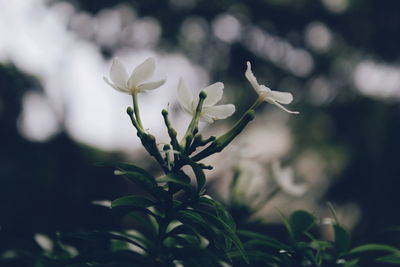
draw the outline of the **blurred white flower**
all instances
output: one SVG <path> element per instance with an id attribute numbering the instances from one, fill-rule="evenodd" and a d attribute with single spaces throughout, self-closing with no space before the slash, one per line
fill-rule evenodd
<path id="1" fill-rule="evenodd" d="M 265 101 L 275 105 L 287 112 L 290 113 L 294 114 L 298 114 L 300 112 L 295 111 L 291 111 L 282 106 L 281 104 L 288 104 L 292 102 L 293 101 L 293 97 L 291 93 L 286 92 L 274 91 L 264 85 L 260 85 L 257 81 L 257 80 L 252 71 L 250 62 L 247 62 L 247 68 L 245 74 L 245 76 L 255 90 L 261 98 Z"/>
<path id="2" fill-rule="evenodd" d="M 242 159 L 237 163 L 237 167 L 240 172 L 234 193 L 237 199 L 240 203 L 250 205 L 248 206 L 253 206 L 260 202 L 264 198 L 268 195 L 269 191 L 268 180 L 267 174 L 260 164 L 253 160 L 249 159 Z"/>
<path id="3" fill-rule="evenodd" d="M 224 119 L 230 116 L 234 113 L 236 107 L 232 104 L 220 105 L 214 105 L 222 98 L 224 85 L 220 81 L 209 86 L 202 90 L 207 93 L 207 97 L 205 98 L 200 116 L 200 120 L 210 123 L 214 122 L 214 120 Z M 193 94 L 187 87 L 185 83 L 181 77 L 177 88 L 178 94 L 178 100 L 183 110 L 192 116 L 196 113 L 196 109 L 199 102 L 199 96 L 193 96 Z"/>
<path id="4" fill-rule="evenodd" d="M 152 90 L 157 88 L 161 86 L 165 83 L 166 79 L 161 79 L 156 81 L 146 82 L 154 74 L 155 68 L 155 62 L 154 58 L 150 57 L 134 69 L 130 77 L 123 64 L 116 58 L 113 59 L 111 68 L 110 69 L 110 76 L 111 82 L 104 76 L 104 81 L 112 87 L 118 91 L 130 94 L 138 93 L 143 92 L 147 90 Z"/>
<path id="5" fill-rule="evenodd" d="M 308 189 L 308 185 L 304 183 L 296 184 L 294 182 L 294 174 L 293 169 L 289 167 L 283 168 L 281 168 L 280 163 L 276 161 L 272 164 L 272 168 L 273 176 L 279 187 L 285 192 L 289 194 L 294 196 L 299 197 L 305 194 L 305 193 Z"/>
<path id="6" fill-rule="evenodd" d="M 53 249 L 54 245 L 52 240 L 47 236 L 43 234 L 38 233 L 34 235 L 34 239 L 37 243 L 43 250 L 47 252 L 51 252 Z"/>

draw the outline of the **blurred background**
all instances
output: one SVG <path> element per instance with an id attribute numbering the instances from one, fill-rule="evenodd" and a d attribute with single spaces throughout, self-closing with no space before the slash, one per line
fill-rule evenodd
<path id="1" fill-rule="evenodd" d="M 276 207 L 286 213 L 299 208 L 306 209 L 323 218 L 331 216 L 326 202 L 333 203 L 343 224 L 352 229 L 355 242 L 400 242 L 390 241 L 388 229 L 400 225 L 399 199 L 400 97 L 400 2 L 393 0 L 384 1 L 362 0 L 270 0 L 234 1 L 165 0 L 128 1 L 87 0 L 83 1 L 21 0 L 0 2 L 0 256 L 10 256 L 10 249 L 37 249 L 33 237 L 36 232 L 54 236 L 57 231 L 71 231 L 102 228 L 114 223 L 103 208 L 90 204 L 94 200 L 109 200 L 136 190 L 119 177 L 115 177 L 110 163 L 117 161 L 131 161 L 157 174 L 159 170 L 141 147 L 125 111 L 132 98 L 111 89 L 102 79 L 108 75 L 112 57 L 117 56 L 130 71 L 150 55 L 157 59 L 157 74 L 168 78 L 164 87 L 139 96 L 142 118 L 146 128 L 157 137 L 160 144 L 168 142 L 160 111 L 168 107 L 174 127 L 182 134 L 190 118 L 181 111 L 176 99 L 176 89 L 179 78 L 183 77 L 194 91 L 217 81 L 225 83 L 223 103 L 235 103 L 237 110 L 232 118 L 201 127 L 207 135 L 220 135 L 242 115 L 257 97 L 244 75 L 247 60 L 252 62 L 253 70 L 259 82 L 273 89 L 293 93 L 295 101 L 287 108 L 300 111 L 300 115 L 291 115 L 269 104 L 261 106 L 255 119 L 229 150 L 216 155 L 209 162 L 220 162 L 209 174 L 209 192 L 223 201 L 228 201 L 228 184 L 239 157 L 252 170 L 249 175 L 259 182 L 252 186 L 247 183 L 242 184 L 250 196 L 241 198 L 243 202 L 252 201 L 252 190 L 259 190 L 255 195 L 268 192 L 273 162 L 280 161 L 283 167 L 291 166 L 295 183 L 307 189 L 301 194 L 284 192 L 259 211 L 258 218 L 269 223 L 279 222 Z"/>

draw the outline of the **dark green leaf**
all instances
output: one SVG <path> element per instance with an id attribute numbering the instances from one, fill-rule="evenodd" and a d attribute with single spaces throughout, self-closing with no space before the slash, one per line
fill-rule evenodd
<path id="1" fill-rule="evenodd" d="M 350 250 L 348 254 L 351 254 L 363 252 L 379 251 L 383 251 L 393 253 L 399 253 L 400 251 L 400 250 L 392 246 L 387 245 L 383 244 L 365 244 L 367 245 L 362 245 L 354 248 Z"/>
<path id="2" fill-rule="evenodd" d="M 206 182 L 206 178 L 204 173 L 203 170 L 200 165 L 190 158 L 184 155 L 180 155 L 181 159 L 184 161 L 185 165 L 190 165 L 195 175 L 197 183 L 197 190 L 198 194 L 201 194 L 202 193 Z"/>
<path id="3" fill-rule="evenodd" d="M 246 242 L 245 241 L 244 246 L 246 248 L 250 248 L 263 246 L 261 247 L 267 247 L 272 248 L 278 251 L 283 249 L 279 242 L 277 243 L 270 240 L 250 240 Z"/>
<path id="4" fill-rule="evenodd" d="M 385 256 L 378 258 L 377 261 L 380 262 L 394 264 L 400 264 L 400 254 L 398 251 L 398 253 Z"/>
<path id="5" fill-rule="evenodd" d="M 344 228 L 337 224 L 334 224 L 333 226 L 334 230 L 334 234 L 335 238 L 334 240 L 335 246 L 340 255 L 346 253 L 349 249 L 351 244 L 351 240 L 350 235 Z"/>
<path id="6" fill-rule="evenodd" d="M 245 252 L 247 254 L 249 258 L 249 262 L 251 263 L 255 262 L 272 263 L 278 264 L 282 262 L 281 261 L 279 258 L 265 252 L 257 250 L 249 250 Z M 242 255 L 240 251 L 231 251 L 233 252 L 228 252 L 228 256 L 232 258 L 233 259 L 237 258 L 242 257 Z M 275 266 L 277 265 L 272 265 Z"/>
<path id="7" fill-rule="evenodd" d="M 290 248 L 289 246 L 271 237 L 265 235 L 250 231 L 244 230 L 238 230 L 237 233 L 240 236 L 250 238 L 250 241 L 246 242 L 245 246 L 246 244 L 250 246 L 254 245 L 258 242 L 260 242 L 260 245 L 268 246 L 273 247 L 280 250 L 289 250 Z"/>
<path id="8" fill-rule="evenodd" d="M 207 212 L 202 211 L 200 210 L 196 210 L 196 212 L 200 213 L 203 218 L 208 222 L 212 224 L 223 233 L 226 238 L 230 239 L 241 253 L 243 258 L 248 263 L 248 259 L 245 252 L 244 247 L 241 241 L 237 235 L 235 229 L 232 228 L 222 220 L 215 216 Z"/>
<path id="9" fill-rule="evenodd" d="M 170 249 L 175 257 L 183 262 L 183 266 L 197 266 L 201 267 L 208 266 L 221 266 L 220 262 L 222 257 L 210 249 L 206 249 L 195 247 L 183 247 L 181 248 L 176 248 Z"/>
<path id="10" fill-rule="evenodd" d="M 282 212 L 278 209 L 277 210 L 278 212 L 284 224 L 284 225 L 288 232 L 291 237 L 293 237 L 293 231 L 291 226 L 288 220 Z"/>
<path id="11" fill-rule="evenodd" d="M 121 197 L 113 201 L 112 200 L 111 208 L 115 208 L 123 206 L 126 207 L 146 208 L 152 206 L 156 204 L 155 202 L 145 197 L 134 195 L 136 196 L 130 195 L 132 196 L 127 196 Z"/>
<path id="12" fill-rule="evenodd" d="M 289 221 L 290 227 L 292 231 L 292 236 L 295 240 L 299 239 L 302 235 L 314 225 L 315 221 L 315 217 L 311 214 L 307 212 L 302 210 L 298 210 L 298 211 L 293 212 L 289 218 Z"/>
<path id="13" fill-rule="evenodd" d="M 179 211 L 177 219 L 182 222 L 186 226 L 192 228 L 196 232 L 208 239 L 211 245 L 215 246 L 217 250 L 219 248 L 224 251 L 225 245 L 225 238 L 221 232 L 216 229 L 213 225 L 209 223 L 205 220 L 197 213 L 191 210 L 187 210 L 183 211 Z"/>
<path id="14" fill-rule="evenodd" d="M 234 220 L 229 212 L 222 204 L 208 196 L 201 196 L 199 200 L 201 202 L 199 203 L 204 203 L 215 208 L 218 219 L 219 218 L 227 224 L 233 229 L 236 230 L 236 224 Z"/>
<path id="15" fill-rule="evenodd" d="M 119 251 L 112 252 L 108 251 L 97 251 L 94 253 L 86 254 L 82 254 L 72 259 L 60 261 L 61 265 L 59 266 L 75 266 L 79 263 L 96 263 L 101 262 L 104 266 L 108 263 L 113 264 L 112 266 L 125 266 L 128 262 L 132 267 L 147 266 L 151 266 L 154 264 L 153 260 L 146 256 L 130 250 Z"/>
<path id="16" fill-rule="evenodd" d="M 172 172 L 155 180 L 159 183 L 172 183 L 177 184 L 186 188 L 190 189 L 190 179 L 183 171 L 180 171 L 176 172 Z"/>
<path id="17" fill-rule="evenodd" d="M 228 225 L 235 231 L 236 229 L 236 224 L 234 220 L 230 214 L 225 208 L 222 204 L 214 200 L 209 196 L 203 196 L 199 199 L 200 203 L 201 203 L 205 204 L 214 208 L 217 216 L 220 219 Z M 225 238 L 225 242 L 226 250 L 230 250 L 232 245 L 232 241 L 228 238 Z"/>
<path id="18" fill-rule="evenodd" d="M 191 228 L 186 225 L 182 224 L 174 228 L 166 234 L 169 236 L 177 235 L 179 234 L 192 235 L 198 237 L 197 233 Z"/>
<path id="19" fill-rule="evenodd" d="M 175 235 L 167 237 L 170 239 L 174 239 L 178 246 L 179 245 L 180 245 L 184 247 L 199 247 L 201 241 L 192 235 Z M 175 246 L 176 248 L 176 245 Z"/>
<path id="20" fill-rule="evenodd" d="M 206 221 L 197 213 L 193 211 L 189 210 L 185 210 L 187 211 L 179 211 L 179 215 L 183 216 L 198 224 L 205 225 L 207 225 Z"/>
<path id="21" fill-rule="evenodd" d="M 122 175 L 129 180 L 129 181 L 134 183 L 142 188 L 152 195 L 154 196 L 158 196 L 157 185 L 153 176 L 143 169 L 136 166 L 125 163 L 119 163 L 116 167 L 120 170 L 115 171 L 115 174 L 120 175 Z"/>

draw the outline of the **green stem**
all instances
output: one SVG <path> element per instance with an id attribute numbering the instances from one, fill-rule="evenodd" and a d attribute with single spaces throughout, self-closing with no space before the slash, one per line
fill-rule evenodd
<path id="1" fill-rule="evenodd" d="M 254 119 L 255 109 L 264 101 L 263 97 L 259 96 L 252 106 L 248 110 L 239 120 L 228 132 L 223 135 L 219 137 L 209 146 L 205 149 L 196 155 L 191 159 L 198 161 L 203 159 L 213 154 L 221 151 L 243 130 L 250 121 Z"/>
<path id="2" fill-rule="evenodd" d="M 146 134 L 140 126 L 139 126 L 137 121 L 136 120 L 134 114 L 133 116 L 134 112 L 134 111 L 132 107 L 128 107 L 127 109 L 127 113 L 129 116 L 134 127 L 136 128 L 138 136 L 141 138 L 144 134 Z"/>
<path id="3" fill-rule="evenodd" d="M 161 155 L 159 151 L 156 143 L 155 138 L 153 135 L 147 133 L 141 137 L 142 144 L 143 144 L 150 155 L 154 157 L 159 164 L 160 166 L 163 170 L 165 174 L 169 173 L 169 170 L 165 163 L 165 162 Z"/>
<path id="4" fill-rule="evenodd" d="M 135 117 L 139 127 L 143 130 L 144 129 L 141 121 L 139 109 L 138 102 L 138 96 L 137 92 L 135 92 L 132 94 L 133 102 L 133 110 L 134 108 Z"/>
<path id="5" fill-rule="evenodd" d="M 202 91 L 201 91 L 199 95 L 199 101 L 197 105 L 195 113 L 192 119 L 184 136 L 182 139 L 181 144 L 180 142 L 181 147 L 185 148 L 187 144 L 186 143 L 188 138 L 186 137 L 191 136 L 192 136 L 192 138 L 189 140 L 192 140 L 194 134 L 194 132 L 197 128 L 200 118 L 203 104 L 205 99 L 207 96 L 206 92 Z"/>
<path id="6" fill-rule="evenodd" d="M 164 122 L 167 128 L 168 134 L 170 138 L 170 143 L 175 151 L 177 151 L 181 152 L 181 149 L 177 140 L 177 134 L 176 130 L 172 128 L 171 124 L 168 118 L 168 111 L 164 109 L 163 111 L 162 109 L 162 113 L 164 120 Z M 174 153 L 174 161 L 177 162 L 178 160 L 178 155 Z"/>
<path id="7" fill-rule="evenodd" d="M 130 118 L 132 123 L 137 130 L 137 134 L 141 141 L 144 147 L 148 152 L 151 156 L 153 156 L 166 174 L 169 173 L 169 169 L 166 165 L 164 160 L 161 155 L 158 149 L 154 136 L 145 132 L 141 126 L 140 128 L 138 121 L 135 119 L 134 112 L 131 107 L 127 107 L 127 112 Z"/>
<path id="8" fill-rule="evenodd" d="M 203 159 L 215 153 L 217 153 L 223 150 L 236 136 L 240 134 L 243 129 L 245 128 L 248 123 L 254 119 L 254 110 L 248 110 L 242 117 L 227 133 L 219 137 L 209 146 L 205 149 L 199 153 L 195 155 L 192 159 L 195 161 L 198 161 Z"/>

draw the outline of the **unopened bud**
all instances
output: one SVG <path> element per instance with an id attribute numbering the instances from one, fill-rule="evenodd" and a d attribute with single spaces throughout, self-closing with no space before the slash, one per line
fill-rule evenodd
<path id="1" fill-rule="evenodd" d="M 169 132 L 170 136 L 172 137 L 176 137 L 177 135 L 177 131 L 175 129 L 171 128 L 170 127 Z"/>
<path id="2" fill-rule="evenodd" d="M 211 136 L 207 139 L 211 142 L 213 141 L 217 139 L 216 138 L 215 136 Z"/>
<path id="3" fill-rule="evenodd" d="M 132 116 L 134 112 L 132 107 L 130 105 L 127 109 L 127 114 L 131 116 Z"/>
<path id="4" fill-rule="evenodd" d="M 171 150 L 171 146 L 169 144 L 165 144 L 163 147 L 163 150 L 166 151 Z"/>
<path id="5" fill-rule="evenodd" d="M 161 112 L 163 116 L 167 116 L 168 115 L 168 111 L 165 109 L 163 109 L 162 112 Z"/>
<path id="6" fill-rule="evenodd" d="M 204 99 L 207 97 L 207 93 L 205 91 L 201 91 L 199 94 L 199 98 Z"/>
<path id="7" fill-rule="evenodd" d="M 190 142 L 193 138 L 194 137 L 190 134 L 188 135 L 187 135 L 185 139 L 186 139 L 187 142 Z"/>

